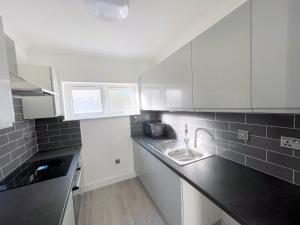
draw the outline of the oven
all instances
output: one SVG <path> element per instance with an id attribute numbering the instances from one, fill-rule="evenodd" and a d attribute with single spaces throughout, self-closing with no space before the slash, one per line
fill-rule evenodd
<path id="1" fill-rule="evenodd" d="M 79 160 L 77 164 L 75 173 L 74 175 L 72 185 L 73 183 L 72 190 L 73 204 L 74 208 L 75 224 L 78 225 L 79 216 L 81 207 L 82 199 L 83 194 L 82 193 L 82 171 L 82 167 L 81 160 Z"/>

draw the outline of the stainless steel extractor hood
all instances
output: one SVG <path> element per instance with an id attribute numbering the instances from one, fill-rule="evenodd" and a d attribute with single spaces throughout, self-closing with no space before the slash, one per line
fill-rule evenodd
<path id="1" fill-rule="evenodd" d="M 43 70 L 39 69 L 41 67 L 30 66 L 27 68 L 31 68 L 30 70 L 26 68 L 25 70 L 19 71 L 19 67 L 17 64 L 15 45 L 14 41 L 7 36 L 6 37 L 6 47 L 9 66 L 11 86 L 13 95 L 21 97 L 24 96 L 34 96 L 55 95 L 59 95 L 53 91 L 54 89 L 52 85 L 43 85 L 41 84 L 43 80 L 47 80 L 49 84 L 52 84 L 51 68 L 47 67 Z M 41 70 L 41 74 L 37 73 Z"/>
<path id="2" fill-rule="evenodd" d="M 54 95 L 58 95 L 58 94 L 52 91 L 45 89 L 26 80 L 16 74 L 10 73 L 10 77 L 12 92 L 13 96 L 20 96 L 18 97 L 26 96 L 43 96 Z"/>

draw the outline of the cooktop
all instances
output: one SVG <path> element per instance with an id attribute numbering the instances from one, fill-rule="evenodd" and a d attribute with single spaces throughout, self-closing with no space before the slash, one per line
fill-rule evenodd
<path id="1" fill-rule="evenodd" d="M 11 174 L 0 182 L 0 192 L 36 183 L 55 178 L 59 177 L 64 176 L 68 173 L 69 168 L 73 158 L 73 155 L 64 156 L 48 159 L 33 161 L 25 163 L 16 170 Z"/>

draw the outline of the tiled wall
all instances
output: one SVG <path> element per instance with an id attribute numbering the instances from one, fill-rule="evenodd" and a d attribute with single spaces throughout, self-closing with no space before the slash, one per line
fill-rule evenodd
<path id="1" fill-rule="evenodd" d="M 20 165 L 27 159 L 37 152 L 37 148 L 35 126 L 35 120 L 23 120 L 23 112 L 21 99 L 14 98 L 14 106 L 15 112 L 16 122 L 13 127 L 0 130 L 0 179 L 6 176 Z"/>
<path id="2" fill-rule="evenodd" d="M 131 128 L 131 136 L 142 135 L 143 133 L 143 122 L 148 121 L 158 121 L 160 116 L 160 113 L 158 112 L 150 112 L 142 111 L 144 112 L 140 115 L 131 116 L 130 118 Z"/>
<path id="3" fill-rule="evenodd" d="M 300 115 L 276 114 L 259 114 L 237 113 L 218 113 L 210 112 L 188 113 L 180 113 L 162 112 L 160 116 L 155 115 L 156 118 L 160 118 L 162 122 L 167 123 L 172 131 L 168 133 L 176 133 L 178 139 L 182 139 L 184 135 L 184 125 L 188 123 L 189 129 L 190 144 L 194 145 L 194 132 L 196 128 L 201 127 L 206 130 L 198 133 L 199 146 L 214 152 L 218 155 L 244 165 L 280 178 L 293 183 L 300 185 L 300 151 L 280 147 L 280 136 L 300 138 Z M 241 140 L 237 138 L 237 130 L 246 130 L 250 132 L 250 137 L 249 141 Z M 210 137 L 213 136 L 214 140 Z"/>
<path id="4" fill-rule="evenodd" d="M 35 122 L 36 126 L 38 149 L 41 150 L 46 150 L 55 148 L 72 146 L 77 145 L 81 145 L 80 121 L 63 121 L 63 117 L 58 117 L 56 118 L 36 119 Z"/>

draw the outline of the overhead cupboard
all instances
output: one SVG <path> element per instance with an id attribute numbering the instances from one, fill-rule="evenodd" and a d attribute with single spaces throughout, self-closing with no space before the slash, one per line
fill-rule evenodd
<path id="1" fill-rule="evenodd" d="M 300 0 L 252 0 L 252 71 L 253 89 L 252 93 L 253 97 L 253 108 L 257 111 L 264 111 L 271 108 L 276 111 L 286 112 L 282 109 L 293 109 L 300 112 L 300 62 L 300 46 L 299 42 L 300 38 L 300 28 L 299 24 L 300 18 Z"/>
<path id="2" fill-rule="evenodd" d="M 10 66 L 8 62 L 8 58 L 11 56 L 8 54 L 5 36 L 3 29 L 2 19 L 0 16 L 0 129 L 4 128 L 11 127 L 15 121 L 14 111 L 13 104 L 11 88 L 10 79 L 9 80 L 10 74 Z"/>
<path id="3" fill-rule="evenodd" d="M 297 42 L 300 38 L 300 28 L 299 24 L 300 18 L 300 0 L 252 0 L 247 1 L 221 20 L 213 25 L 189 43 L 164 60 L 149 71 L 142 75 L 140 80 L 141 88 L 141 107 L 145 110 L 174 110 L 229 111 L 236 112 L 240 111 L 269 112 L 300 112 L 300 66 L 298 62 L 300 57 L 300 46 Z M 158 108 L 156 103 L 157 99 L 151 91 L 155 87 L 159 87 L 160 103 Z"/>
<path id="4" fill-rule="evenodd" d="M 24 117 L 25 119 L 48 118 L 62 116 L 63 113 L 61 109 L 61 104 L 60 97 L 58 93 L 60 92 L 59 87 L 59 79 L 56 72 L 54 68 L 47 66 L 18 65 L 18 75 L 33 83 L 38 85 L 38 86 L 57 94 L 53 95 L 41 96 L 23 96 L 22 101 Z"/>
<path id="5" fill-rule="evenodd" d="M 192 86 L 191 52 L 191 44 L 188 44 L 182 48 L 169 57 L 164 61 L 156 66 L 152 69 L 144 74 L 140 79 L 141 89 L 141 99 L 142 109 L 147 110 L 165 110 L 169 109 L 174 110 L 186 110 L 193 109 L 192 92 L 191 86 Z"/>

